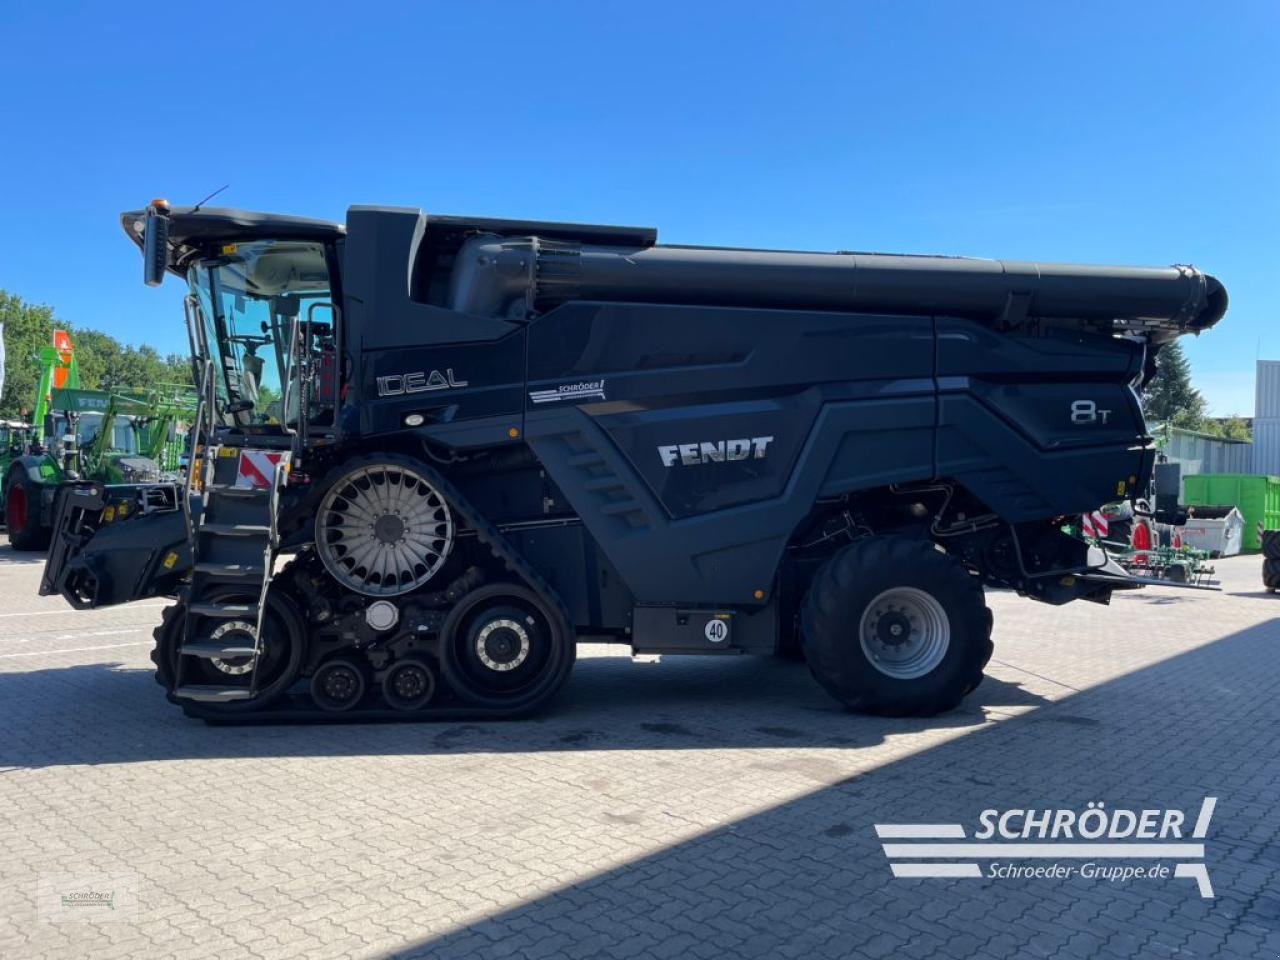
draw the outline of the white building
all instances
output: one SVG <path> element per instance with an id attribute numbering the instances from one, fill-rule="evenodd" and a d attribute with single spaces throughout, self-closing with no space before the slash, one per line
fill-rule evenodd
<path id="1" fill-rule="evenodd" d="M 1255 409 L 1253 426 L 1254 448 L 1251 472 L 1259 474 L 1280 475 L 1280 361 L 1268 360 L 1258 360 L 1256 367 Z"/>

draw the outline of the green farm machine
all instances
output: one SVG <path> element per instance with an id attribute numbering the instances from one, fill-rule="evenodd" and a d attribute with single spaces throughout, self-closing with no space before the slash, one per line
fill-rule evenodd
<path id="1" fill-rule="evenodd" d="M 31 425 L 18 434 L 20 442 L 7 446 L 0 495 L 9 541 L 15 550 L 41 550 L 47 547 L 58 485 L 67 480 L 92 480 L 110 484 L 155 481 L 176 477 L 185 441 L 178 425 L 191 422 L 197 405 L 193 389 L 184 385 L 157 385 L 149 389 L 107 391 L 83 389 L 70 338 L 64 331 L 56 331 L 53 344 L 40 350 L 41 371 Z"/>
<path id="2" fill-rule="evenodd" d="M 7 475 L 10 464 L 17 458 L 27 453 L 30 446 L 33 429 L 30 423 L 19 420 L 0 420 L 0 477 Z M 0 499 L 4 494 L 0 492 Z"/>

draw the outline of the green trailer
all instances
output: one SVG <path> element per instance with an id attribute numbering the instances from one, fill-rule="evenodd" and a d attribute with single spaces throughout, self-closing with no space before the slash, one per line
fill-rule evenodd
<path id="1" fill-rule="evenodd" d="M 1280 529 L 1280 477 L 1261 475 L 1231 474 L 1201 474 L 1184 476 L 1182 503 L 1187 506 L 1236 506 L 1245 520 L 1242 543 L 1244 551 L 1259 551 L 1261 547 L 1259 531 L 1263 529 Z"/>

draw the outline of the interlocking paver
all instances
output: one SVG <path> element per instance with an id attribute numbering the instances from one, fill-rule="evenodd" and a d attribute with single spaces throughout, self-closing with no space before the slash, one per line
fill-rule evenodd
<path id="1" fill-rule="evenodd" d="M 1276 955 L 1280 818 L 1280 704 L 1273 692 L 1280 661 L 1280 598 L 1261 593 L 1257 557 L 1221 561 L 1225 592 L 1117 594 L 1111 606 L 1048 607 L 994 593 L 996 653 L 986 682 L 954 713 L 933 719 L 885 720 L 845 714 L 825 698 L 801 666 L 770 660 L 675 659 L 636 663 L 613 647 L 585 647 L 569 690 L 551 713 L 520 723 L 211 728 L 185 719 L 165 701 L 148 670 L 149 633 L 160 612 L 155 602 L 83 614 L 34 593 L 40 570 L 0 545 L 0 899 L 0 957 L 441 957 L 952 957 L 1259 957 Z M 894 880 L 873 833 L 874 822 L 973 822 L 988 807 L 1172 806 L 1195 809 L 1206 794 L 1220 797 L 1207 849 L 1217 900 L 1201 900 L 1192 882 Z M 128 873 L 137 878 L 138 915 L 116 924 L 48 923 L 36 917 L 36 882 L 47 872 Z"/>

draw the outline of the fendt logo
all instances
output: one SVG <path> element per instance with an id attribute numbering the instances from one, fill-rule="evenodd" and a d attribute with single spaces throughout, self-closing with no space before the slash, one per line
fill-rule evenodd
<path id="1" fill-rule="evenodd" d="M 456 379 L 453 369 L 448 367 L 445 372 L 433 370 L 428 373 L 422 371 L 377 377 L 378 396 L 390 396 L 459 388 L 468 386 L 468 381 Z"/>
<path id="2" fill-rule="evenodd" d="M 774 440 L 772 436 L 658 446 L 657 451 L 664 465 L 669 468 L 678 464 L 689 466 L 717 462 L 726 462 L 765 458 L 768 445 Z"/>

